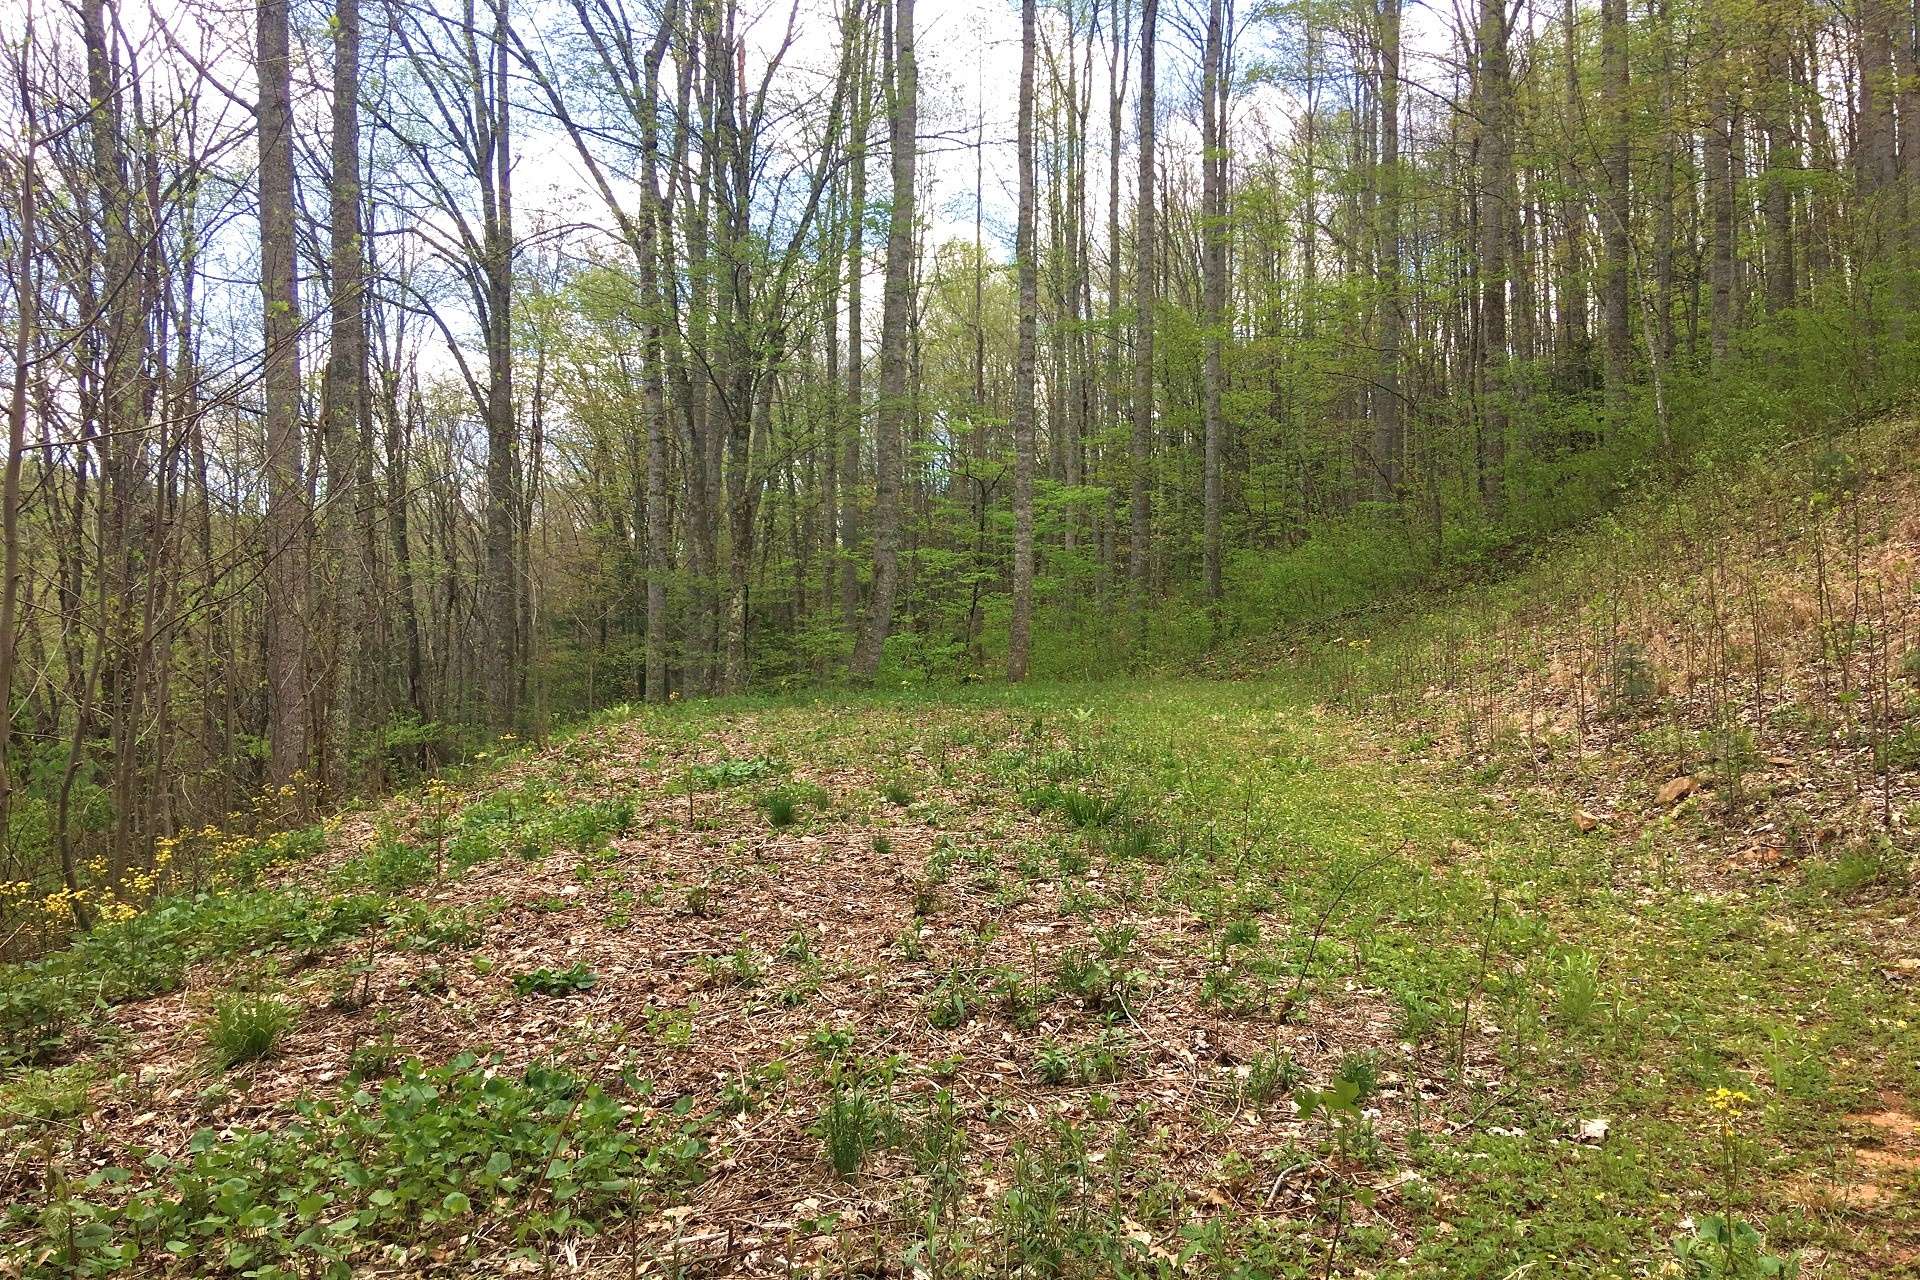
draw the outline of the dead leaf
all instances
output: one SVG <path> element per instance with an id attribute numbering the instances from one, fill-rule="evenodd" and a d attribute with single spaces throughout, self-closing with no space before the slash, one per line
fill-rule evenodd
<path id="1" fill-rule="evenodd" d="M 1576 809 L 1573 820 L 1577 830 L 1583 834 L 1589 833 L 1596 829 L 1601 823 L 1601 819 L 1584 809 Z"/>

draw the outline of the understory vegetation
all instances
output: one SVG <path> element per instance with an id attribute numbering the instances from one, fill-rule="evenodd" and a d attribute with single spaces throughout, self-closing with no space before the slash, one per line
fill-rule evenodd
<path id="1" fill-rule="evenodd" d="M 1920 942 L 1910 918 L 1920 684 L 1910 629 L 1920 508 L 1907 470 L 1913 426 L 1893 420 L 1696 484 L 1579 536 L 1514 576 L 1312 644 L 1243 646 L 1239 675 L 745 699 L 614 711 L 552 742 L 520 743 L 378 806 L 279 834 L 197 836 L 174 853 L 193 881 L 37 962 L 0 969 L 2 1266 L 20 1276 L 462 1274 L 510 1269 L 587 1274 L 1053 1275 L 1754 1277 L 1912 1275 L 1920 1231 L 1911 1191 L 1920 1168 Z"/>

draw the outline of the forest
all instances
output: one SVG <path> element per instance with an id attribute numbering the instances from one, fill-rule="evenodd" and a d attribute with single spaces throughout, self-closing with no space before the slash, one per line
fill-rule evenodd
<path id="1" fill-rule="evenodd" d="M 1920 5 L 1860 0 L 483 0 L 0 0 L 0 310 L 8 434 L 0 507 L 0 1131 L 0 1275 L 1051 1275 L 1920 1276 L 1920 939 L 1908 917 L 1920 793 L 1920 485 L 1912 404 L 1920 367 Z"/>

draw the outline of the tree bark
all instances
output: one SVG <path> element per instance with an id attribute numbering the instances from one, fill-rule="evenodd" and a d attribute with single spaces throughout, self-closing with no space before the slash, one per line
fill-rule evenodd
<path id="1" fill-rule="evenodd" d="M 1484 508 L 1497 515 L 1504 507 L 1507 421 L 1507 256 L 1512 184 L 1508 34 L 1503 0 L 1481 0 L 1479 20 L 1480 58 L 1478 80 L 1480 122 L 1477 143 L 1480 171 L 1478 290 L 1480 362 L 1480 491 Z"/>
<path id="2" fill-rule="evenodd" d="M 1378 497 L 1390 501 L 1399 498 L 1405 450 L 1400 367 L 1406 320 L 1401 281 L 1400 226 L 1401 187 L 1399 122 L 1401 47 L 1401 0 L 1380 0 L 1381 124 L 1377 267 L 1381 288 L 1380 383 L 1375 403 L 1375 460 L 1378 471 Z"/>

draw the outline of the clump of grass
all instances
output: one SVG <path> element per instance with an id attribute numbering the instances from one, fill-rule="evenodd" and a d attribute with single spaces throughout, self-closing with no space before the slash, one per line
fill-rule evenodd
<path id="1" fill-rule="evenodd" d="M 1093 935 L 1103 958 L 1110 961 L 1122 961 L 1129 955 L 1138 935 L 1137 926 L 1122 923 L 1106 928 L 1095 927 Z"/>
<path id="2" fill-rule="evenodd" d="M 1597 959 L 1589 950 L 1575 949 L 1562 956 L 1556 966 L 1555 976 L 1557 992 L 1556 1011 L 1561 1023 L 1570 1029 L 1585 1027 L 1591 1020 L 1599 998 L 1599 976 Z"/>
<path id="3" fill-rule="evenodd" d="M 205 1030 L 207 1042 L 218 1064 L 225 1069 L 263 1058 L 272 1052 L 293 1021 L 294 1011 L 289 1003 L 274 997 L 250 993 L 234 993 L 218 1000 Z"/>
<path id="4" fill-rule="evenodd" d="M 879 1109 L 864 1089 L 835 1087 L 813 1131 L 821 1139 L 826 1158 L 838 1177 L 850 1181 L 879 1140 Z"/>
<path id="5" fill-rule="evenodd" d="M 762 798 L 761 806 L 770 825 L 777 828 L 790 826 L 796 821 L 798 814 L 798 801 L 791 793 L 784 791 L 775 791 Z"/>
<path id="6" fill-rule="evenodd" d="M 1089 1009 L 1104 1009 L 1123 994 L 1127 979 L 1105 960 L 1095 957 L 1084 948 L 1074 947 L 1063 953 L 1056 967 L 1057 984 L 1061 990 L 1078 998 Z"/>
<path id="7" fill-rule="evenodd" d="M 1304 1075 L 1289 1053 L 1273 1045 L 1255 1057 L 1250 1064 L 1245 1086 L 1247 1098 L 1256 1103 L 1264 1103 L 1285 1095 L 1301 1082 Z"/>
<path id="8" fill-rule="evenodd" d="M 1252 918 L 1242 916 L 1230 921 L 1223 930 L 1221 942 L 1221 952 L 1223 956 L 1228 949 L 1237 946 L 1252 946 L 1260 940 L 1260 924 Z"/>
<path id="9" fill-rule="evenodd" d="M 806 807 L 825 807 L 830 799 L 830 793 L 815 785 L 798 782 L 791 782 L 765 790 L 759 795 L 756 802 L 771 827 L 782 828 L 793 825 Z"/>

